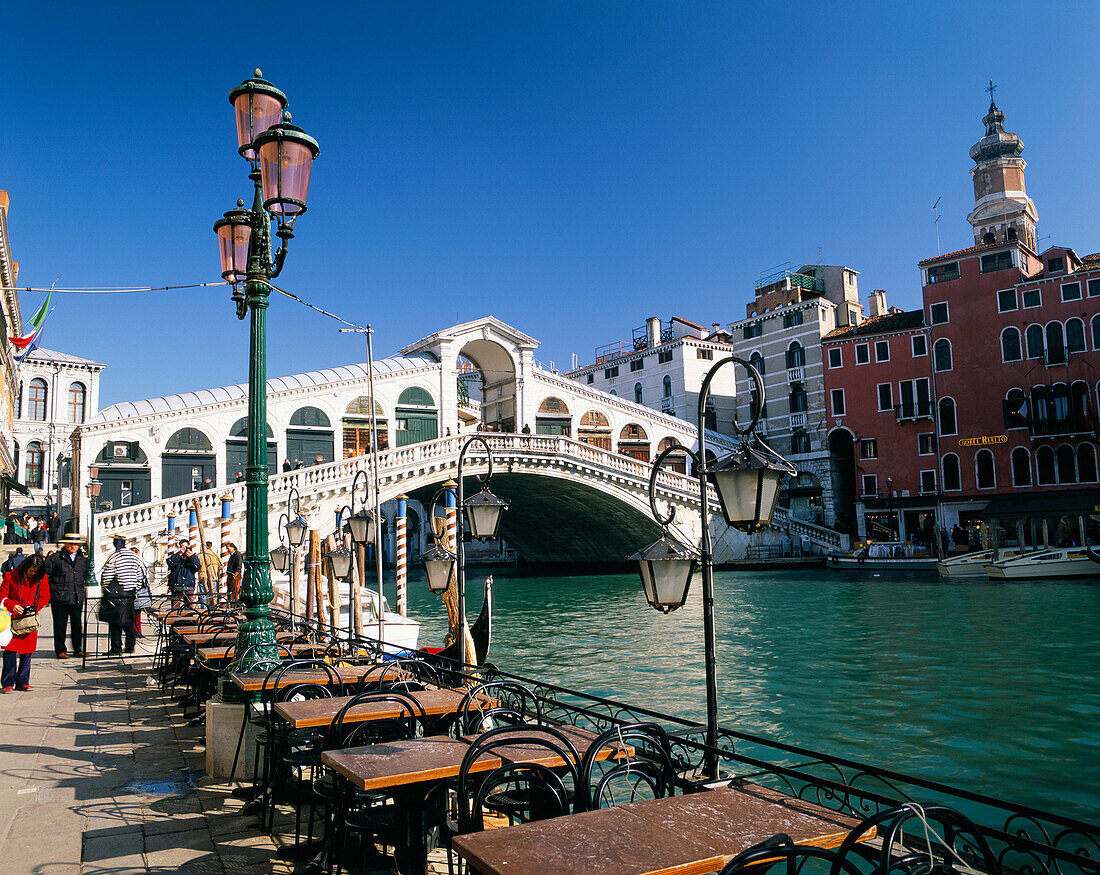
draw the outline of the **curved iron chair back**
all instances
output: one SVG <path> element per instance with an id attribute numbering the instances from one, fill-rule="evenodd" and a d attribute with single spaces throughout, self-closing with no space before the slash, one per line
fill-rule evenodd
<path id="1" fill-rule="evenodd" d="M 580 767 L 580 781 L 576 804 L 578 810 L 591 810 L 636 801 L 640 798 L 655 799 L 673 795 L 679 782 L 670 742 L 665 729 L 654 723 L 636 723 L 614 727 L 602 733 L 586 751 Z M 610 747 L 615 749 L 621 746 L 633 748 L 632 754 L 623 753 L 601 761 L 600 752 Z"/>
<path id="2" fill-rule="evenodd" d="M 861 822 L 845 839 L 837 852 L 847 855 L 854 852 L 873 862 L 877 861 L 876 873 L 933 872 L 937 875 L 962 872 L 958 865 L 982 871 L 986 875 L 1000 875 L 1002 868 L 980 829 L 968 818 L 951 808 L 936 804 L 907 803 L 901 806 L 883 810 Z M 873 828 L 881 842 L 881 849 L 871 847 L 863 841 Z M 903 831 L 907 825 L 912 829 L 907 838 Z"/>
<path id="3" fill-rule="evenodd" d="M 416 699 L 398 691 L 366 691 L 354 695 L 333 718 L 326 730 L 322 746 L 325 751 L 363 744 L 369 744 L 415 737 L 417 733 L 426 723 L 428 718 L 423 708 Z M 368 721 L 358 721 L 352 730 L 346 730 L 344 723 L 347 714 L 357 706 L 371 702 L 386 702 L 397 705 L 403 712 L 397 717 Z"/>
<path id="4" fill-rule="evenodd" d="M 565 784 L 567 793 L 575 793 L 579 780 L 579 766 L 581 758 L 574 743 L 556 727 L 529 724 L 493 728 L 473 740 L 460 765 L 457 787 L 458 815 L 457 830 L 459 834 L 475 831 L 475 812 L 471 807 L 475 797 L 473 782 L 480 786 L 477 775 L 470 770 L 477 760 L 498 748 L 529 747 L 551 752 L 562 762 L 555 767 L 562 771 L 571 780 Z M 510 814 L 515 815 L 517 806 L 508 806 Z M 524 760 L 514 760 L 518 764 Z"/>
<path id="5" fill-rule="evenodd" d="M 489 681 L 475 686 L 467 692 L 457 708 L 454 725 L 456 736 L 481 732 L 496 728 L 497 723 L 506 726 L 516 726 L 524 724 L 541 724 L 543 720 L 541 702 L 535 692 L 522 684 L 512 681 Z"/>
<path id="6" fill-rule="evenodd" d="M 746 872 L 755 873 L 769 872 L 778 864 L 783 863 L 786 875 L 799 875 L 810 861 L 820 861 L 822 868 L 831 875 L 864 875 L 861 869 L 841 852 L 816 846 L 795 844 L 789 835 L 781 833 L 747 849 L 731 859 L 717 875 L 733 875 Z"/>
<path id="7" fill-rule="evenodd" d="M 344 684 L 340 674 L 332 665 L 321 659 L 293 659 L 282 665 L 281 670 L 275 677 L 275 688 L 278 689 L 281 681 L 288 673 L 305 670 L 315 670 L 325 674 L 335 695 L 344 696 Z"/>
<path id="8" fill-rule="evenodd" d="M 508 823 L 537 821 L 569 814 L 571 808 L 570 791 L 561 777 L 549 767 L 536 763 L 507 763 L 489 772 L 481 778 L 472 806 L 472 830 L 479 831 L 485 828 L 484 818 L 485 810 L 501 810 L 493 804 L 493 798 L 516 800 L 518 804 L 510 805 L 502 814 L 510 819 Z"/>
<path id="9" fill-rule="evenodd" d="M 386 662 L 378 681 L 378 690 L 385 690 L 392 689 L 406 691 L 417 691 L 426 689 L 425 683 L 430 683 L 436 686 L 440 685 L 438 673 L 434 666 L 421 659 L 411 658 L 399 658 Z M 405 674 L 411 675 L 411 678 L 403 676 Z"/>

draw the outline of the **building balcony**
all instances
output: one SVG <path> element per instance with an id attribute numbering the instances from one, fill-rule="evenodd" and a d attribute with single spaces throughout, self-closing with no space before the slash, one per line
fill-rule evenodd
<path id="1" fill-rule="evenodd" d="M 806 424 L 806 412 L 799 412 L 789 414 L 789 423 L 791 428 L 805 428 Z"/>
<path id="2" fill-rule="evenodd" d="M 674 399 L 670 397 L 662 397 L 660 400 L 660 409 L 662 413 L 674 414 Z"/>
<path id="3" fill-rule="evenodd" d="M 924 420 L 935 420 L 935 404 L 930 400 L 921 400 L 895 405 L 894 410 L 897 422 Z"/>
<path id="4" fill-rule="evenodd" d="M 795 367 L 787 368 L 787 379 L 788 383 L 803 382 L 804 380 L 804 366 L 797 366 Z"/>
<path id="5" fill-rule="evenodd" d="M 1097 424 L 1094 418 L 1087 413 L 1061 418 L 1045 418 L 1037 420 L 1029 419 L 1028 423 L 1031 440 L 1040 440 L 1056 438 L 1067 438 L 1087 436 L 1094 438 L 1098 436 Z"/>

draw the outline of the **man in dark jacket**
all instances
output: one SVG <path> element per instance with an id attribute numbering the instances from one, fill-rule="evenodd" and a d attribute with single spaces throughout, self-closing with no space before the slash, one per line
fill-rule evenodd
<path id="1" fill-rule="evenodd" d="M 200 569 L 199 559 L 192 552 L 190 543 L 182 538 L 179 542 L 178 552 L 169 555 L 167 559 L 168 573 L 168 586 L 172 601 L 173 608 L 184 606 L 190 608 L 194 606 L 194 594 L 196 583 L 196 574 Z"/>
<path id="2" fill-rule="evenodd" d="M 22 546 L 16 548 L 15 552 L 0 566 L 0 574 L 6 574 L 19 566 L 25 558 Z"/>
<path id="3" fill-rule="evenodd" d="M 55 652 L 58 659 L 69 658 L 65 646 L 66 625 L 70 625 L 74 656 L 81 656 L 83 645 L 82 614 L 86 591 L 87 559 L 81 548 L 83 542 L 79 536 L 69 535 L 62 540 L 60 549 L 47 559 L 46 569 L 50 591 L 50 603 L 53 619 Z"/>

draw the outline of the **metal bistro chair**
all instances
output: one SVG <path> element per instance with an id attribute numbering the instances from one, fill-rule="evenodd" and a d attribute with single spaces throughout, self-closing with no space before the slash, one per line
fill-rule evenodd
<path id="1" fill-rule="evenodd" d="M 295 692 L 304 697 L 304 691 L 310 687 L 325 686 L 331 691 L 330 695 L 343 697 L 344 687 L 339 671 L 320 659 L 290 660 L 273 673 L 272 696 L 268 697 L 268 706 L 264 709 L 266 741 L 266 755 L 264 767 L 264 783 L 269 791 L 264 798 L 268 802 L 261 816 L 261 826 L 267 814 L 269 831 L 273 829 L 277 796 L 280 788 L 291 786 L 290 776 L 297 770 L 301 779 L 300 768 L 319 765 L 322 735 L 313 729 L 292 730 L 275 716 L 274 703 L 287 700 L 289 694 Z M 283 686 L 283 681 L 289 673 L 309 670 L 324 674 L 324 682 L 304 681 Z M 296 785 L 296 797 L 300 800 L 302 789 L 299 781 Z M 265 679 L 265 693 L 268 686 Z"/>
<path id="2" fill-rule="evenodd" d="M 829 875 L 864 875 L 861 869 L 841 852 L 815 846 L 795 844 L 789 835 L 780 833 L 747 849 L 731 859 L 720 871 L 718 875 L 736 875 L 740 873 L 766 873 L 781 864 L 786 875 L 808 875 L 811 871 Z"/>
<path id="3" fill-rule="evenodd" d="M 383 844 L 397 846 L 401 840 L 398 830 L 400 823 L 392 796 L 381 792 L 358 790 L 323 766 L 320 775 L 313 781 L 308 826 L 308 840 L 312 841 L 314 808 L 318 805 L 324 809 L 323 822 L 327 844 L 329 869 L 340 869 L 340 860 L 345 852 L 349 835 L 354 833 L 359 835 L 362 846 L 364 865 L 369 847 L 368 838 L 375 837 Z M 333 750 L 372 745 L 413 738 L 421 734 L 428 719 L 421 704 L 410 696 L 399 691 L 366 691 L 353 696 L 334 717 L 325 733 L 322 750 Z M 348 722 L 348 715 L 355 707 L 370 703 L 381 703 L 395 706 L 397 716 L 376 720 Z"/>
<path id="4" fill-rule="evenodd" d="M 483 732 L 499 727 L 543 723 L 543 715 L 539 698 L 531 689 L 517 682 L 509 681 L 490 681 L 475 686 L 468 691 L 458 706 L 454 719 L 455 737 Z"/>
<path id="5" fill-rule="evenodd" d="M 593 810 L 645 799 L 656 799 L 674 795 L 678 785 L 683 793 L 686 785 L 679 781 L 669 739 L 664 729 L 655 723 L 634 723 L 614 727 L 601 734 L 586 752 L 580 766 L 580 788 L 577 794 L 576 807 L 578 811 Z M 601 761 L 599 755 L 609 749 L 612 755 Z"/>
<path id="6" fill-rule="evenodd" d="M 482 830 L 486 811 L 507 819 L 510 824 L 528 822 L 569 812 L 579 784 L 580 755 L 572 741 L 555 727 L 532 724 L 518 724 L 493 728 L 474 739 L 461 764 L 457 782 L 457 820 L 444 823 L 440 831 L 442 842 L 447 846 L 449 871 L 454 872 L 455 857 L 450 846 L 451 837 Z M 561 762 L 553 767 L 514 758 L 483 776 L 471 771 L 476 761 L 506 747 L 514 757 L 516 747 L 529 749 L 531 759 L 541 759 L 548 751 Z M 461 860 L 457 869 L 461 873 Z"/>
<path id="7" fill-rule="evenodd" d="M 898 807 L 884 810 L 866 819 L 847 836 L 837 852 L 845 855 L 856 854 L 875 864 L 875 875 L 922 873 L 941 875 L 979 871 L 989 875 L 1000 875 L 1002 868 L 981 831 L 972 821 L 953 809 L 935 804 L 908 803 Z M 874 847 L 864 841 L 871 829 L 876 830 L 882 846 Z M 910 834 L 904 834 L 907 826 Z"/>
<path id="8" fill-rule="evenodd" d="M 438 673 L 434 667 L 424 660 L 411 658 L 400 658 L 387 661 L 377 683 L 379 691 L 394 690 L 407 692 L 426 690 L 428 684 L 438 687 L 440 685 Z"/>

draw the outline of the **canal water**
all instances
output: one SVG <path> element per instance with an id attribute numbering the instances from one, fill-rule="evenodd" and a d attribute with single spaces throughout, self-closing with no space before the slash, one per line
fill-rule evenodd
<path id="1" fill-rule="evenodd" d="M 1100 581 L 943 584 L 927 573 L 816 571 L 716 572 L 716 615 L 720 723 L 743 731 L 910 773 L 1093 822 L 1100 816 Z M 702 721 L 705 707 L 700 578 L 696 577 L 686 606 L 666 617 L 646 605 L 637 575 L 514 577 L 494 573 L 495 627 L 490 660 L 503 669 Z M 421 644 L 439 644 L 447 627 L 444 607 L 420 579 L 409 586 L 409 612 L 422 621 Z M 473 570 L 467 584 L 470 621 L 479 612 L 485 571 Z"/>

